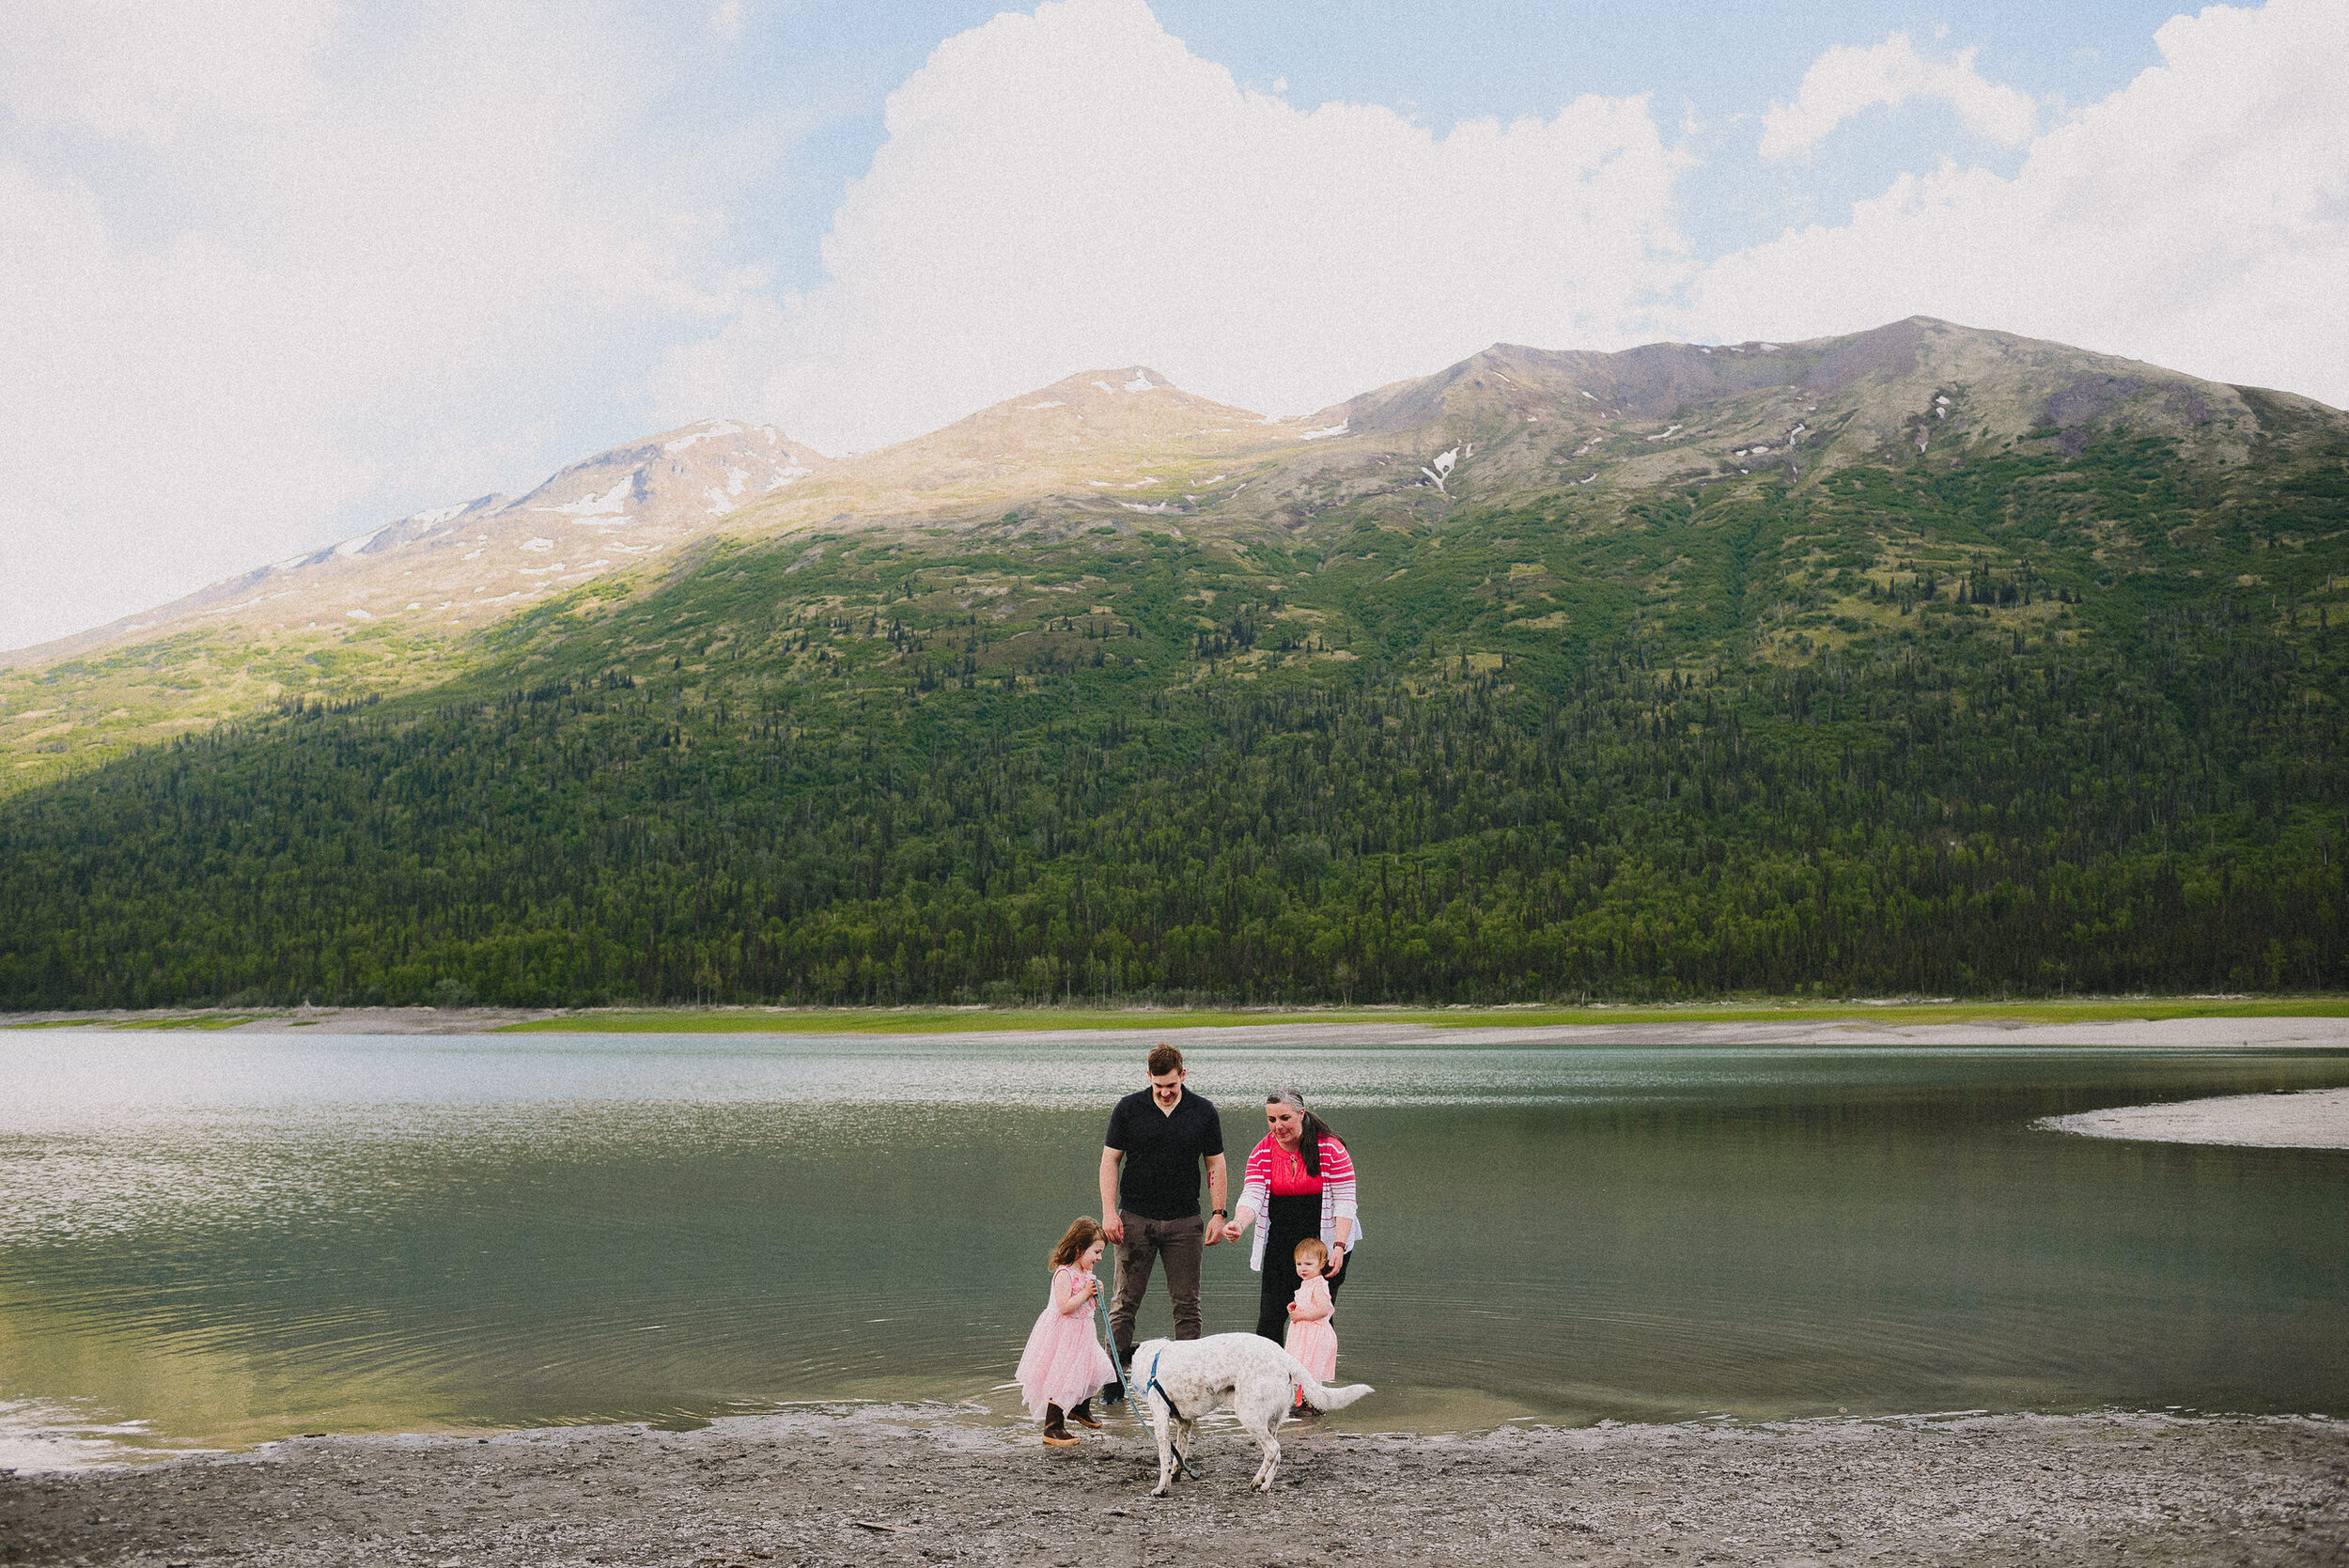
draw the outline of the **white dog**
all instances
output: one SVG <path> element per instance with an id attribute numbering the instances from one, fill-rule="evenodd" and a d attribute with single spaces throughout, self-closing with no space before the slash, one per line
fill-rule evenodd
<path id="1" fill-rule="evenodd" d="M 1319 1410 L 1342 1409 L 1376 1390 L 1365 1383 L 1332 1389 L 1320 1384 L 1286 1349 L 1255 1333 L 1223 1333 L 1188 1341 L 1155 1339 L 1137 1346 L 1129 1370 L 1133 1395 L 1153 1424 L 1159 1459 L 1159 1476 L 1152 1496 L 1166 1495 L 1177 1469 L 1189 1469 L 1189 1455 L 1198 1419 L 1220 1405 L 1229 1405 L 1264 1453 L 1251 1486 L 1269 1492 L 1282 1452 L 1274 1434 L 1299 1390 Z"/>

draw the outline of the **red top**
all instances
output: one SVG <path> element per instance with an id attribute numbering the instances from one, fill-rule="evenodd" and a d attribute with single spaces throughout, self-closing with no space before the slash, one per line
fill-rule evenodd
<path id="1" fill-rule="evenodd" d="M 1283 1150 L 1268 1135 L 1252 1151 L 1244 1179 L 1248 1183 L 1262 1181 L 1271 1196 L 1319 1196 L 1328 1183 L 1353 1181 L 1355 1173 L 1345 1146 L 1333 1138 L 1324 1136 L 1319 1144 L 1320 1177 L 1316 1177 L 1306 1172 L 1301 1146 L 1296 1151 Z"/>

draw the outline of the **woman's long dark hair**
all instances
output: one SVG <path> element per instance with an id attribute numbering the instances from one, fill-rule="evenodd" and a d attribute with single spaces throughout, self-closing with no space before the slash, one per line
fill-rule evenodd
<path id="1" fill-rule="evenodd" d="M 1300 1150 L 1305 1169 L 1309 1175 L 1317 1180 L 1320 1176 L 1319 1141 L 1325 1137 L 1336 1139 L 1338 1135 L 1315 1113 L 1304 1108 L 1295 1091 L 1288 1091 L 1292 1099 L 1278 1094 L 1268 1096 L 1267 1104 L 1290 1104 L 1299 1110 L 1300 1117 Z"/>

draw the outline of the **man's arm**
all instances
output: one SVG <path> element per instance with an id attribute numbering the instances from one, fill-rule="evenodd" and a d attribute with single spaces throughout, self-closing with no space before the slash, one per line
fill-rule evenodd
<path id="1" fill-rule="evenodd" d="M 1104 1234 L 1112 1244 L 1123 1244 L 1125 1231 L 1118 1211 L 1116 1198 L 1122 1151 L 1105 1145 L 1099 1170 L 1099 1189 Z"/>
<path id="2" fill-rule="evenodd" d="M 1206 1157 L 1206 1167 L 1212 1209 L 1228 1217 L 1227 1199 L 1227 1164 L 1225 1155 L 1219 1153 Z M 1206 1245 L 1213 1246 L 1223 1240 L 1223 1222 L 1211 1213 L 1206 1233 Z"/>

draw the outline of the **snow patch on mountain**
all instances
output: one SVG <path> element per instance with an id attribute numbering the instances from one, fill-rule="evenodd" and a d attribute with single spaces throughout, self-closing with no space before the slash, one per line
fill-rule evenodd
<path id="1" fill-rule="evenodd" d="M 624 511 L 633 491 L 640 470 L 615 485 L 611 490 L 600 496 L 593 495 L 560 505 L 537 507 L 533 510 L 582 517 L 619 514 Z"/>
<path id="2" fill-rule="evenodd" d="M 1433 458 L 1432 466 L 1423 465 L 1421 471 L 1435 487 L 1448 495 L 1447 482 L 1461 456 L 1461 447 L 1456 445 Z"/>
<path id="3" fill-rule="evenodd" d="M 663 452 L 674 455 L 704 440 L 741 433 L 742 427 L 730 421 L 714 419 L 704 421 L 686 435 L 663 443 Z"/>
<path id="4" fill-rule="evenodd" d="M 1297 439 L 1303 441 L 1311 441 L 1346 435 L 1350 424 L 1350 417 L 1335 426 L 1300 433 Z"/>

